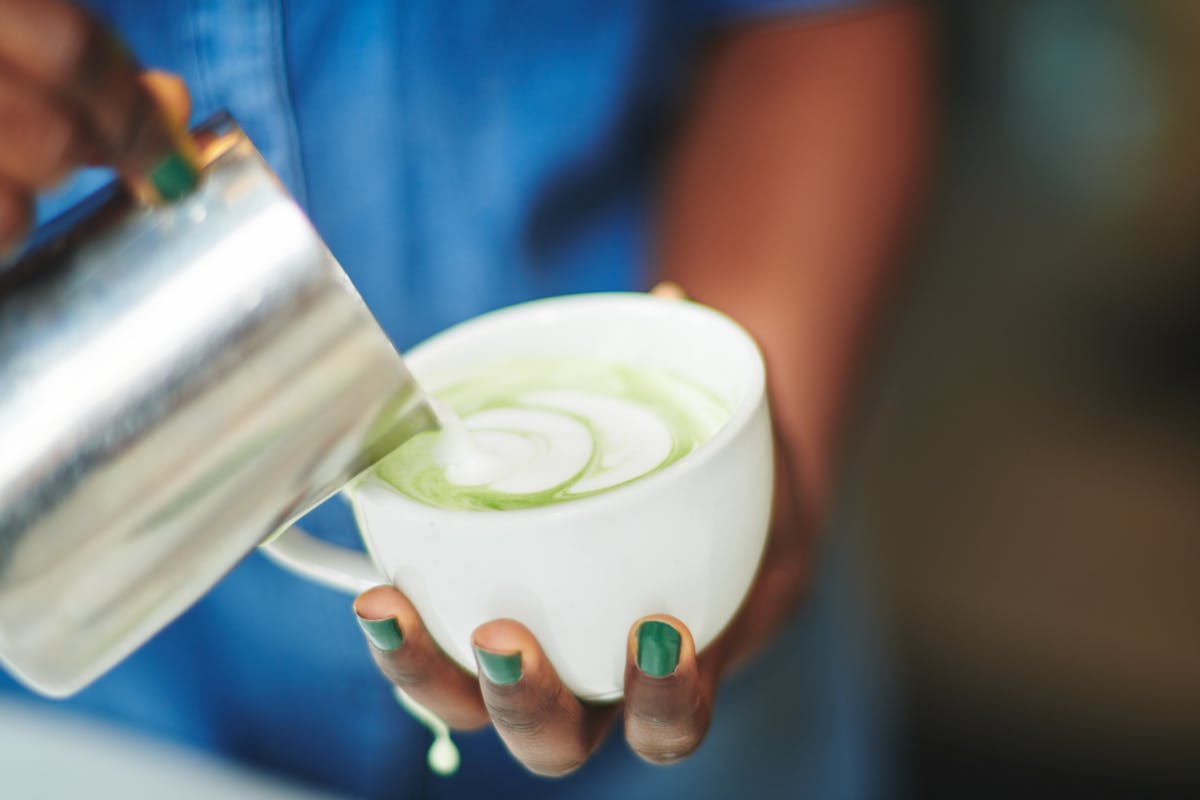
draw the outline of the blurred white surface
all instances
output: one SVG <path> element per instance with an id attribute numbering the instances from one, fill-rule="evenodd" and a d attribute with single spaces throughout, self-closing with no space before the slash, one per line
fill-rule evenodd
<path id="1" fill-rule="evenodd" d="M 334 800 L 335 795 L 300 786 L 216 758 L 57 709 L 11 699 L 0 699 L 0 798 L 7 800 L 60 800 L 70 798 L 137 800 L 194 800 L 250 800 Z"/>

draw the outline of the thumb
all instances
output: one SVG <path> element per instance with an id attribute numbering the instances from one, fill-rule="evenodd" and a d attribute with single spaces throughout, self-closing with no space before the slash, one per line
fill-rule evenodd
<path id="1" fill-rule="evenodd" d="M 176 132 L 186 131 L 191 113 L 191 98 L 183 79 L 177 75 L 161 71 L 149 71 L 142 74 L 139 78 L 143 86 L 155 100 L 168 124 Z"/>

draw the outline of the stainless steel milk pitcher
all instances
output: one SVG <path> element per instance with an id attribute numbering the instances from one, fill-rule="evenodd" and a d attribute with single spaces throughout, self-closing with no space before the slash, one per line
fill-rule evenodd
<path id="1" fill-rule="evenodd" d="M 174 204 L 144 208 L 115 186 L 66 220 L 67 229 L 0 274 L 0 661 L 30 688 L 55 697 L 73 693 L 100 675 L 185 610 L 256 545 L 326 498 L 408 436 L 435 423 L 402 361 L 306 218 L 231 119 L 222 115 L 194 131 L 201 154 L 201 183 L 191 195 Z"/>

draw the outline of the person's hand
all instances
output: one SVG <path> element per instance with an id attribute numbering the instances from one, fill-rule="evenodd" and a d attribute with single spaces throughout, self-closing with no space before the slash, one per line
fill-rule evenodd
<path id="1" fill-rule="evenodd" d="M 144 73 L 118 39 L 87 13 L 61 0 L 0 0 L 0 257 L 19 248 L 33 221 L 35 193 L 59 182 L 75 168 L 86 165 L 113 165 L 124 179 L 147 197 L 170 197 L 187 191 L 196 178 L 181 135 L 190 112 L 187 92 L 180 80 L 162 74 Z"/>
<path id="2" fill-rule="evenodd" d="M 634 621 L 628 634 L 623 704 L 598 705 L 581 701 L 566 689 L 530 631 L 514 619 L 488 621 L 472 633 L 479 679 L 458 668 L 434 643 L 409 600 L 394 586 L 378 586 L 358 596 L 353 607 L 367 636 L 374 660 L 389 680 L 454 729 L 468 730 L 492 723 L 512 754 L 531 771 L 546 776 L 566 775 L 581 766 L 604 737 L 617 715 L 623 715 L 625 737 L 633 750 L 649 762 L 665 764 L 685 758 L 701 743 L 707 731 L 720 676 L 764 642 L 793 609 L 808 580 L 810 522 L 800 509 L 788 452 L 777 436 L 776 491 L 772 528 L 759 575 L 733 622 L 715 642 L 698 655 L 686 625 L 670 616 L 657 615 Z M 659 295 L 682 296 L 677 287 L 655 290 Z"/>
<path id="3" fill-rule="evenodd" d="M 409 600 L 394 586 L 378 586 L 358 596 L 353 607 L 366 633 L 375 662 L 386 677 L 455 730 L 471 730 L 491 722 L 514 757 L 535 774 L 560 777 L 580 767 L 600 743 L 616 717 L 623 714 L 625 736 L 631 748 L 646 761 L 663 765 L 683 759 L 698 747 L 706 733 L 720 676 L 769 637 L 795 605 L 808 577 L 808 538 L 795 498 L 786 457 L 777 458 L 777 497 L 774 521 L 761 571 L 738 615 L 718 640 L 698 655 L 686 625 L 670 616 L 656 615 L 634 622 L 627 638 L 624 703 L 599 705 L 580 701 L 566 689 L 532 634 L 520 623 L 510 619 L 493 620 L 475 629 L 472 639 L 480 677 L 476 679 L 458 667 L 436 646 Z"/>

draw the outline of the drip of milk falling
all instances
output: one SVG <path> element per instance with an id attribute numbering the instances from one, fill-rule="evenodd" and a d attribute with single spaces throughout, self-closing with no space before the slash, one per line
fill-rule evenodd
<path id="1" fill-rule="evenodd" d="M 441 430 L 439 438 L 439 457 L 445 463 L 462 464 L 461 469 L 481 471 L 485 476 L 495 469 L 487 455 L 475 447 L 468 432 L 459 417 L 443 403 L 428 395 L 427 401 L 434 412 Z M 434 773 L 444 777 L 456 774 L 461 762 L 461 756 L 451 737 L 449 726 L 435 714 L 413 699 L 400 686 L 393 686 L 393 692 L 396 699 L 412 717 L 429 729 L 434 738 L 427 752 L 427 764 Z"/>
<path id="2" fill-rule="evenodd" d="M 460 766 L 461 756 L 456 746 L 452 741 L 448 725 L 433 713 L 415 701 L 399 686 L 393 687 L 395 698 L 415 719 L 426 726 L 433 733 L 434 739 L 427 753 L 427 762 L 431 770 L 438 775 L 447 776 L 453 775 Z"/>

